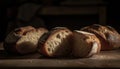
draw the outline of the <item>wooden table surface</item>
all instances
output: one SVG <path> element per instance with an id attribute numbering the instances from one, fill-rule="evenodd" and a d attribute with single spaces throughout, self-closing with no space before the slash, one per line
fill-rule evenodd
<path id="1" fill-rule="evenodd" d="M 57 58 L 51 59 L 53 58 L 47 58 L 43 57 L 37 53 L 33 54 L 26 55 L 22 56 L 8 55 L 7 55 L 1 45 L 0 48 L 1 46 L 0 51 L 0 69 L 3 68 L 18 68 L 16 69 L 21 68 L 19 69 L 24 68 L 47 68 L 51 67 L 52 68 L 120 68 L 120 49 L 116 50 L 108 51 L 102 51 L 98 54 L 94 55 L 93 57 L 87 58 L 80 58 L 76 59 L 74 58 L 75 59 L 71 58 Z"/>

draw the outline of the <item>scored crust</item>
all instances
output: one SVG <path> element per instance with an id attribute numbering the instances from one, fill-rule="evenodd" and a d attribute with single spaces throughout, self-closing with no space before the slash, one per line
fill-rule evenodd
<path id="1" fill-rule="evenodd" d="M 13 53 L 19 54 L 17 53 L 21 54 L 25 54 L 35 52 L 38 45 L 38 41 L 41 36 L 46 32 L 47 32 L 47 29 L 43 28 L 40 28 L 36 29 L 30 26 L 25 26 L 27 27 L 23 27 L 16 29 L 14 30 L 16 31 L 14 31 L 7 35 L 9 36 L 6 37 L 6 41 L 4 43 L 4 47 L 7 52 L 10 53 L 15 54 Z M 13 35 L 15 36 L 12 36 Z M 11 36 L 13 37 L 10 37 Z"/>
<path id="2" fill-rule="evenodd" d="M 39 41 L 39 50 L 38 51 L 43 55 L 50 57 L 56 57 L 67 56 L 71 51 L 71 46 L 73 46 L 69 43 L 72 43 L 69 41 L 73 40 L 71 38 L 72 32 L 68 29 L 65 27 L 56 27 L 51 30 L 51 31 L 46 34 L 45 34 L 41 37 L 45 38 L 41 40 L 43 41 Z"/>
<path id="3" fill-rule="evenodd" d="M 106 42 L 106 38 L 104 32 L 106 31 L 105 27 L 102 26 L 97 24 L 93 24 L 95 25 L 89 25 L 91 26 L 84 27 L 80 30 L 85 31 L 86 31 L 94 34 L 98 37 L 101 43 L 101 50 L 103 50 L 107 48 L 110 48 L 107 41 Z"/>
<path id="4" fill-rule="evenodd" d="M 31 26 L 25 26 L 27 27 L 23 27 L 17 28 L 9 33 L 6 37 L 5 40 L 6 43 L 14 43 L 18 41 L 18 39 L 22 37 L 22 35 L 23 35 L 32 30 L 35 30 L 35 28 Z"/>
<path id="5" fill-rule="evenodd" d="M 93 33 L 99 38 L 102 46 L 101 45 L 101 50 L 110 50 L 119 48 L 120 46 L 119 41 L 120 43 L 120 36 L 117 31 L 113 28 L 109 26 L 104 26 L 97 24 L 93 24 L 93 25 L 82 28 L 81 30 Z"/>
<path id="6" fill-rule="evenodd" d="M 37 50 L 38 42 L 39 38 L 45 33 L 47 32 L 47 30 L 43 28 L 39 28 L 39 29 L 34 30 L 27 33 L 26 34 L 26 35 L 19 39 L 19 40 L 16 44 L 16 48 L 18 51 L 19 52 L 24 54 L 27 53 L 35 52 Z"/>
<path id="7" fill-rule="evenodd" d="M 75 30 L 73 32 L 74 40 L 73 38 L 74 42 L 72 54 L 74 57 L 89 57 L 100 52 L 101 46 L 99 39 L 94 35 L 94 34 L 83 31 Z"/>
<path id="8" fill-rule="evenodd" d="M 105 27 L 109 30 L 111 31 L 109 31 L 105 34 L 106 36 L 107 41 L 108 41 L 110 46 L 112 46 L 112 49 L 116 49 L 120 48 L 120 36 L 118 32 L 112 27 L 111 26 L 107 26 Z"/>
<path id="9" fill-rule="evenodd" d="M 16 49 L 16 43 L 22 36 L 23 35 L 28 31 L 35 30 L 35 28 L 31 26 L 27 26 L 23 27 L 17 28 L 12 31 L 7 35 L 3 44 L 4 49 L 7 53 L 14 54 L 18 54 L 17 50 Z"/>

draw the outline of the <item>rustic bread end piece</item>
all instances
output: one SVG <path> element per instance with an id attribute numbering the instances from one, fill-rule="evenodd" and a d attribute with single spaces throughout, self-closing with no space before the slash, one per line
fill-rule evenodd
<path id="1" fill-rule="evenodd" d="M 48 33 L 43 35 L 41 39 L 43 40 L 39 41 L 39 50 L 38 51 L 43 55 L 49 57 L 59 57 L 68 56 L 71 52 L 71 46 L 72 48 L 71 42 L 72 38 L 71 40 L 72 33 L 68 28 L 64 27 L 56 27 L 54 28 L 49 32 Z"/>
<path id="2" fill-rule="evenodd" d="M 110 50 L 117 49 L 120 47 L 120 35 L 119 34 L 113 27 L 109 26 L 105 25 L 107 26 L 103 26 L 98 24 L 94 24 L 89 26 L 84 27 L 80 30 L 85 31 L 86 31 L 94 34 L 98 37 L 101 43 L 101 50 L 106 51 Z"/>
<path id="3" fill-rule="evenodd" d="M 74 57 L 82 58 L 85 57 L 89 57 L 100 52 L 101 46 L 99 39 L 94 35 L 94 34 L 83 31 L 75 30 L 73 32 L 74 40 L 73 38 L 74 42 L 72 54 Z"/>
<path id="4" fill-rule="evenodd" d="M 9 33 L 5 40 L 4 45 L 4 49 L 9 53 L 15 54 L 13 53 L 20 54 L 26 54 L 30 53 L 35 52 L 38 46 L 38 41 L 41 36 L 48 31 L 46 30 L 48 29 L 42 28 L 36 29 L 30 26 L 25 26 L 27 27 L 22 27 L 17 29 L 16 31 L 16 28 L 14 32 L 13 30 L 10 34 Z"/>

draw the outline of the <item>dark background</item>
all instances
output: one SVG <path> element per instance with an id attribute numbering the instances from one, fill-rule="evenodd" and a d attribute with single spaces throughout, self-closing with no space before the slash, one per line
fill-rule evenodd
<path id="1" fill-rule="evenodd" d="M 33 2 L 37 4 L 42 4 L 43 6 L 47 5 L 51 5 L 51 3 L 46 1 L 51 1 L 49 0 L 42 0 L 44 1 L 40 0 L 0 0 L 0 41 L 3 41 L 7 34 L 6 33 L 8 25 L 8 22 L 11 21 L 15 22 L 17 20 L 16 18 L 18 10 L 18 7 L 23 4 L 26 3 L 30 2 L 33 3 Z M 58 26 L 67 26 L 69 28 L 73 29 L 77 29 L 85 26 L 88 25 L 95 23 L 97 23 L 96 15 L 91 15 L 92 17 L 87 16 L 89 15 L 64 15 L 54 16 L 50 15 L 44 16 L 41 15 L 40 17 L 43 19 L 47 28 L 50 29 L 53 27 Z M 120 5 L 119 0 L 104 0 L 102 1 L 107 3 L 106 7 L 107 5 L 107 20 L 106 25 L 109 25 L 113 27 L 119 32 L 120 27 L 119 26 L 120 18 L 119 3 Z M 53 5 L 58 6 L 60 1 L 65 1 L 63 0 L 51 0 L 53 1 L 52 4 Z M 10 14 L 9 14 L 7 9 L 10 8 L 11 12 Z M 66 23 L 68 24 L 65 24 Z"/>

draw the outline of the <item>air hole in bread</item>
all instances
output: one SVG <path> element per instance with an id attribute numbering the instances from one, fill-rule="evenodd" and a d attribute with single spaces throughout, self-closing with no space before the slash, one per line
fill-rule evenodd
<path id="1" fill-rule="evenodd" d="M 54 44 L 57 45 L 59 44 L 58 41 L 55 41 Z"/>
<path id="2" fill-rule="evenodd" d="M 47 44 L 50 45 L 52 44 L 51 41 L 48 41 Z"/>
<path id="3" fill-rule="evenodd" d="M 55 44 L 52 40 L 51 42 L 51 45 L 54 46 L 55 46 Z"/>
<path id="4" fill-rule="evenodd" d="M 57 34 L 56 38 L 57 36 L 57 38 L 61 38 L 60 34 Z"/>
<path id="5" fill-rule="evenodd" d="M 49 48 L 47 48 L 50 53 L 51 49 Z"/>
<path id="6" fill-rule="evenodd" d="M 50 47 L 53 47 L 51 46 L 53 45 L 49 44 Z"/>

